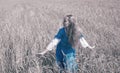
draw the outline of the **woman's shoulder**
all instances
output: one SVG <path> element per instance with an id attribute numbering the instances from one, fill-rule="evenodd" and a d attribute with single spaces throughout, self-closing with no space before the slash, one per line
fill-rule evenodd
<path id="1" fill-rule="evenodd" d="M 58 28 L 61 30 L 62 30 L 65 28 L 63 27 Z"/>
<path id="2" fill-rule="evenodd" d="M 60 31 L 64 31 L 65 28 L 64 27 L 60 27 L 59 30 Z"/>

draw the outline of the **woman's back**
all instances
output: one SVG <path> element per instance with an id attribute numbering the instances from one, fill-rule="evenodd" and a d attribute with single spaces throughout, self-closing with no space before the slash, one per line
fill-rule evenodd
<path id="1" fill-rule="evenodd" d="M 56 51 L 56 56 L 57 60 L 62 61 L 63 61 L 64 55 L 69 54 L 67 53 L 71 53 L 75 54 L 75 50 L 69 42 L 68 39 L 67 35 L 65 31 L 65 30 L 64 26 L 63 28 L 59 29 L 59 31 L 55 37 L 55 38 L 60 39 L 60 41 L 57 46 Z"/>

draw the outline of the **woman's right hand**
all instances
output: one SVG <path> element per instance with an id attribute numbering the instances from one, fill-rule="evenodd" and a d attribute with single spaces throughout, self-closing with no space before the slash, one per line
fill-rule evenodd
<path id="1" fill-rule="evenodd" d="M 47 51 L 42 51 L 44 52 L 38 53 L 35 55 L 38 57 L 43 56 L 46 52 Z"/>
<path id="2" fill-rule="evenodd" d="M 44 51 L 40 53 L 39 54 L 43 55 L 47 52 Z"/>

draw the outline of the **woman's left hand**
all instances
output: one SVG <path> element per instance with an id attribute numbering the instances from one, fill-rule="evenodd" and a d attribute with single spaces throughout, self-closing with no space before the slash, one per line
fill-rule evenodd
<path id="1" fill-rule="evenodd" d="M 95 47 L 95 46 L 90 47 L 92 46 L 88 46 L 88 49 L 89 47 L 92 51 Z"/>

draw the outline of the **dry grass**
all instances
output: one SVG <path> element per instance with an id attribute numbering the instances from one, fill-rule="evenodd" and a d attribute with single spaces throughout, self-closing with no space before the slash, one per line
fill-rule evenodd
<path id="1" fill-rule="evenodd" d="M 89 48 L 84 49 L 80 47 L 76 48 L 77 52 L 77 57 L 79 69 L 79 73 L 120 73 L 120 42 L 120 11 L 119 3 L 120 3 L 118 0 L 95 0 L 97 1 L 91 0 L 92 1 L 87 0 L 81 1 L 83 0 L 74 0 L 76 1 L 71 0 L 67 1 L 67 0 L 62 1 L 58 0 L 53 2 L 48 0 L 47 4 L 44 0 L 39 6 L 25 3 L 22 3 L 14 5 L 11 9 L 7 10 L 3 9 L 0 10 L 0 73 L 58 73 L 58 68 L 56 67 L 55 60 L 55 51 L 50 52 L 43 56 L 36 57 L 35 54 L 40 52 L 44 49 L 45 49 L 48 44 L 49 43 L 62 25 L 62 20 L 63 16 L 69 13 L 71 13 L 77 16 L 77 21 L 79 26 L 83 29 L 83 33 L 85 37 L 91 45 L 96 45 L 96 48 L 92 51 L 88 49 Z M 68 4 L 73 3 L 70 5 Z"/>

